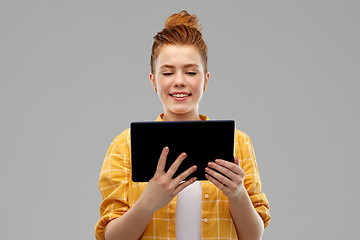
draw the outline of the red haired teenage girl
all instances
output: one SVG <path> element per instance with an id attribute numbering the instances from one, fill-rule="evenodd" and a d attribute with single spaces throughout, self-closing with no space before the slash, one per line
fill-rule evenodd
<path id="1" fill-rule="evenodd" d="M 205 170 L 208 181 L 198 181 L 194 178 L 182 181 L 193 172 L 197 170 L 196 166 L 191 167 L 175 178 L 171 177 L 186 157 L 186 153 L 181 154 L 166 173 L 164 169 L 167 156 L 171 149 L 164 148 L 159 159 L 157 170 L 153 178 L 147 183 L 135 183 L 131 181 L 130 133 L 127 129 L 113 140 L 106 155 L 100 174 L 99 185 L 103 200 L 100 207 L 101 218 L 96 225 L 95 232 L 96 238 L 109 240 L 154 239 L 261 239 L 264 229 L 268 224 L 270 219 L 268 202 L 265 196 L 261 191 L 261 183 L 252 145 L 248 136 L 239 130 L 235 130 L 235 154 L 233 163 L 219 159 L 209 164 Z M 207 46 L 202 37 L 201 28 L 195 15 L 190 15 L 185 10 L 168 17 L 163 30 L 155 35 L 152 49 L 150 81 L 154 89 L 163 105 L 164 112 L 158 116 L 157 121 L 182 121 L 197 120 L 202 121 L 209 120 L 207 116 L 199 114 L 199 103 L 203 94 L 207 89 L 209 81 L 209 74 L 207 68 Z"/>

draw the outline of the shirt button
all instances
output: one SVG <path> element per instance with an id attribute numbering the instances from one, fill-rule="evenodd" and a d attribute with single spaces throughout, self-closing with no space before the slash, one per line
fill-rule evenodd
<path id="1" fill-rule="evenodd" d="M 204 223 L 207 223 L 208 221 L 208 219 L 206 218 L 204 218 Z"/>
<path id="2" fill-rule="evenodd" d="M 208 196 L 210 195 L 206 194 L 204 196 L 206 199 L 210 197 Z"/>

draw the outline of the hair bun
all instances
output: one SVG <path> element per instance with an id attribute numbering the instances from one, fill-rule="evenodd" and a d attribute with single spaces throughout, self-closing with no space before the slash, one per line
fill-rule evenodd
<path id="1" fill-rule="evenodd" d="M 179 25 L 185 25 L 185 26 L 190 28 L 194 28 L 200 32 L 201 32 L 202 28 L 200 24 L 198 23 L 198 19 L 196 15 L 191 15 L 185 10 L 184 10 L 177 13 L 173 14 L 168 17 L 163 28 L 166 29 Z"/>

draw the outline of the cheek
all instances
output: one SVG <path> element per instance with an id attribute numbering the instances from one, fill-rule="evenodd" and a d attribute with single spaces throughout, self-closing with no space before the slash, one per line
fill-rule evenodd
<path id="1" fill-rule="evenodd" d="M 197 92 L 201 92 L 203 91 L 203 87 L 204 83 L 203 79 L 199 79 L 193 83 L 193 89 L 196 89 Z"/>
<path id="2" fill-rule="evenodd" d="M 157 84 L 157 89 L 159 94 L 167 94 L 168 89 L 170 88 L 170 84 L 165 81 L 164 82 L 161 78 L 159 79 L 158 80 L 156 84 Z"/>

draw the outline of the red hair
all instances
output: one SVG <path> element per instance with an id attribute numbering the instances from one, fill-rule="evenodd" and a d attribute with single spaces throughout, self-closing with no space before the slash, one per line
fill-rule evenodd
<path id="1" fill-rule="evenodd" d="M 196 15 L 191 15 L 186 11 L 184 10 L 180 12 L 170 15 L 167 19 L 165 23 L 164 27 L 162 31 L 157 33 L 154 37 L 154 42 L 152 46 L 151 60 L 150 63 L 151 67 L 151 71 L 154 75 L 155 71 L 155 63 L 158 56 L 160 48 L 165 45 L 190 45 L 195 47 L 198 49 L 201 56 L 204 69 L 204 73 L 207 73 L 207 46 L 202 37 L 201 31 L 202 29 L 201 25 L 198 23 L 198 19 Z"/>

